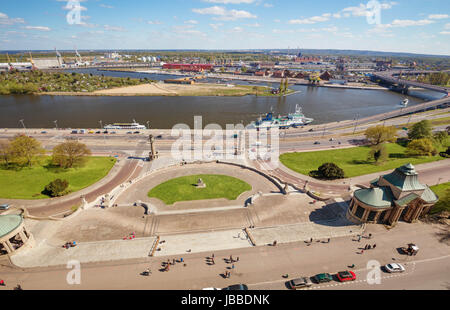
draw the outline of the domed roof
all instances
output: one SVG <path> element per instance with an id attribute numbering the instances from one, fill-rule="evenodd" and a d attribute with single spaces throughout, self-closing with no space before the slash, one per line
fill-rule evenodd
<path id="1" fill-rule="evenodd" d="M 365 204 L 373 207 L 382 208 L 386 208 L 391 206 L 393 197 L 391 191 L 388 187 L 375 187 L 377 188 L 360 189 L 354 192 L 354 196 L 361 202 Z"/>
<path id="2" fill-rule="evenodd" d="M 16 215 L 10 214 L 12 215 L 0 215 L 0 237 L 2 237 L 8 234 L 13 231 L 18 227 L 20 226 L 23 220 L 22 216 L 20 215 Z"/>

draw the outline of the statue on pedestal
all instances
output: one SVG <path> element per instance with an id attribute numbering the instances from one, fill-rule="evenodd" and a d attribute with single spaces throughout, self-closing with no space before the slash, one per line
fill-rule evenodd
<path id="1" fill-rule="evenodd" d="M 201 178 L 199 178 L 197 184 L 197 188 L 206 188 L 206 185 Z"/>

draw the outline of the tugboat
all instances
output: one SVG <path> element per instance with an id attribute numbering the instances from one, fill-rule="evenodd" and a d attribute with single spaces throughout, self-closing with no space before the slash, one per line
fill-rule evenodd
<path id="1" fill-rule="evenodd" d="M 403 107 L 407 107 L 409 103 L 409 99 L 406 98 L 399 104 Z"/>
<path id="2" fill-rule="evenodd" d="M 273 112 L 267 113 L 264 118 L 260 117 L 257 121 L 252 123 L 250 128 L 264 129 L 275 128 L 283 129 L 287 129 L 291 127 L 304 126 L 314 121 L 312 118 L 306 118 L 302 112 L 301 108 L 297 104 L 296 106 L 295 113 L 291 113 L 286 116 L 280 116 L 277 118 L 273 118 Z"/>
<path id="3" fill-rule="evenodd" d="M 311 118 L 306 118 L 302 111 L 301 107 L 297 104 L 295 110 L 295 112 L 293 113 L 288 114 L 287 118 L 292 122 L 291 126 L 295 127 L 300 126 L 304 126 L 309 124 L 313 122 L 315 120 Z"/>

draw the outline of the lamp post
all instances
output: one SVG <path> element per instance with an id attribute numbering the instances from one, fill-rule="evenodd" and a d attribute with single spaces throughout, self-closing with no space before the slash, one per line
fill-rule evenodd
<path id="1" fill-rule="evenodd" d="M 55 129 L 58 130 L 57 120 L 54 121 L 55 127 Z"/>
<path id="2" fill-rule="evenodd" d="M 147 129 L 150 129 L 150 121 L 148 121 L 146 122 L 147 126 Z"/>
<path id="3" fill-rule="evenodd" d="M 102 120 L 99 121 L 100 127 L 100 129 L 103 129 Z"/>
<path id="4" fill-rule="evenodd" d="M 353 135 L 356 133 L 356 130 L 359 118 L 359 114 L 357 114 L 355 118 L 355 125 Z"/>
<path id="5" fill-rule="evenodd" d="M 24 123 L 24 119 L 22 119 L 18 121 L 22 124 L 22 125 L 25 131 L 25 135 L 26 133 L 26 128 Z"/>

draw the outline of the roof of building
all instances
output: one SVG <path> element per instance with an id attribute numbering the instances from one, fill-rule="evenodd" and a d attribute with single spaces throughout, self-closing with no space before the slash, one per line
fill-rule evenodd
<path id="1" fill-rule="evenodd" d="M 420 197 L 418 195 L 414 193 L 411 193 L 396 201 L 397 205 L 402 206 L 400 207 L 406 206 L 414 200 Z"/>
<path id="2" fill-rule="evenodd" d="M 427 185 L 426 188 L 421 197 L 421 199 L 428 203 L 434 203 L 438 201 L 439 199 L 439 198 Z"/>
<path id="3" fill-rule="evenodd" d="M 377 188 L 361 189 L 355 191 L 354 196 L 361 202 L 367 205 L 378 208 L 384 208 L 392 206 L 393 196 L 391 191 L 389 187 L 375 187 Z"/>
<path id="4" fill-rule="evenodd" d="M 413 165 L 411 164 L 407 164 L 403 166 L 396 169 L 391 173 L 383 176 L 386 181 L 395 186 L 403 191 L 424 190 L 426 187 L 420 183 L 418 179 L 418 175 Z"/>
<path id="5" fill-rule="evenodd" d="M 13 231 L 18 227 L 20 226 L 23 220 L 22 216 L 20 215 L 8 214 L 10 215 L 0 215 L 0 237 L 2 237 L 8 234 Z"/>

